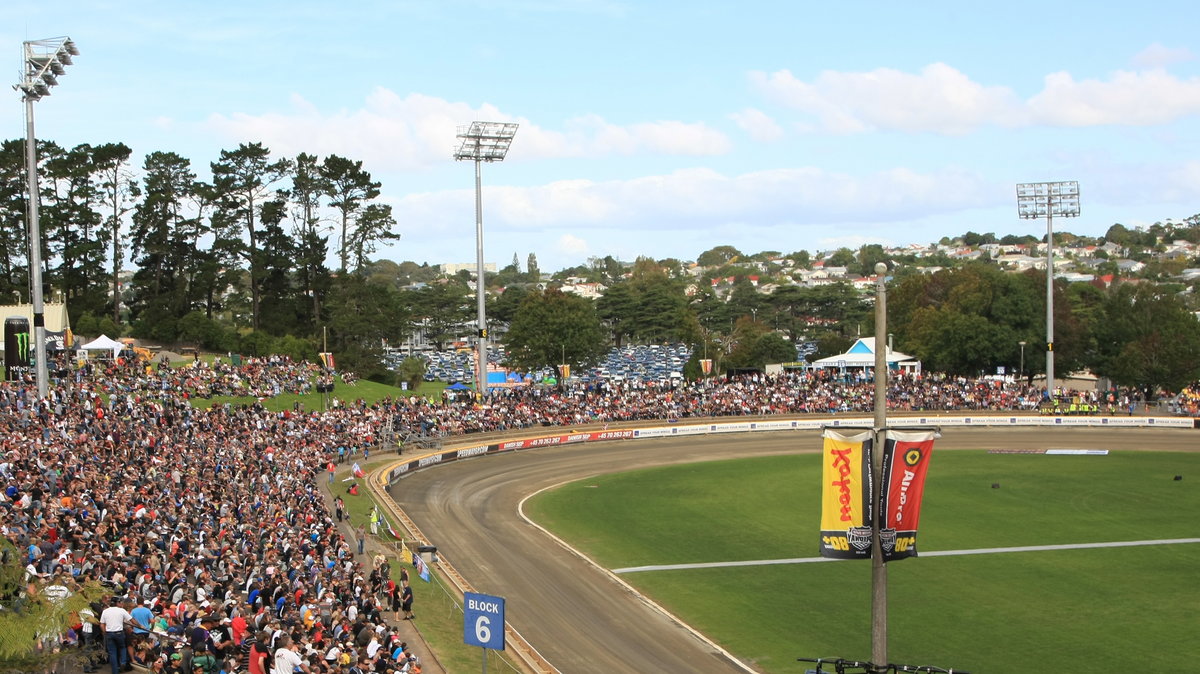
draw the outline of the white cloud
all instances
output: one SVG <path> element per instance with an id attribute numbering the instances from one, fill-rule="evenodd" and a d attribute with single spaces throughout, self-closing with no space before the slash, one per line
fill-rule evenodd
<path id="1" fill-rule="evenodd" d="M 361 159 L 375 170 L 414 171 L 445 162 L 453 155 L 457 127 L 473 120 L 515 121 L 521 124 L 509 158 L 521 159 L 575 157 L 653 153 L 689 156 L 723 154 L 732 147 L 726 136 L 704 124 L 675 121 L 646 122 L 625 126 L 611 124 L 596 115 L 568 121 L 564 131 L 553 131 L 512 116 L 486 104 L 477 108 L 417 93 L 403 97 L 385 88 L 376 88 L 359 109 L 322 112 L 304 98 L 293 94 L 290 110 L 284 113 L 212 115 L 205 124 L 208 129 L 235 142 L 260 141 L 278 154 L 291 156 L 303 151 L 318 155 L 335 154 Z"/>
<path id="2" fill-rule="evenodd" d="M 760 142 L 770 142 L 778 140 L 783 137 L 783 129 L 769 116 L 760 110 L 753 108 L 748 108 L 728 115 L 738 126 L 749 134 L 753 140 Z"/>
<path id="3" fill-rule="evenodd" d="M 1027 101 L 1028 108 L 1038 122 L 1058 126 L 1137 125 L 1162 124 L 1184 116 L 1200 114 L 1200 79 L 1182 80 L 1161 70 L 1140 72 L 1118 71 L 1108 81 L 1090 80 L 1075 81 L 1070 74 L 1063 72 L 1046 75 L 1044 90 Z"/>
<path id="4" fill-rule="evenodd" d="M 556 243 L 557 250 L 562 254 L 568 257 L 575 258 L 579 258 L 588 256 L 591 248 L 587 241 L 579 237 L 569 234 L 565 234 L 560 237 Z"/>
<path id="5" fill-rule="evenodd" d="M 1104 80 L 1076 80 L 1067 72 L 1047 74 L 1042 91 L 1023 101 L 1009 87 L 981 85 L 951 66 L 935 62 L 915 74 L 886 68 L 865 72 L 823 72 L 811 82 L 801 81 L 786 69 L 772 73 L 750 72 L 750 80 L 767 98 L 816 119 L 817 125 L 802 121 L 799 128 L 843 134 L 882 130 L 960 135 L 984 126 L 1019 127 L 1038 125 L 1055 126 L 1142 125 L 1162 124 L 1200 113 L 1200 78 L 1181 79 L 1160 69 L 1115 72 Z M 1167 55 L 1156 52 L 1160 62 Z"/>
<path id="6" fill-rule="evenodd" d="M 855 251 L 865 245 L 872 244 L 893 245 L 892 240 L 882 240 L 877 237 L 852 234 L 838 236 L 818 238 L 819 250 L 826 251 L 842 248 L 848 248 Z"/>
<path id="7" fill-rule="evenodd" d="M 808 168 L 770 170 L 729 176 L 707 169 L 691 169 L 621 181 L 561 181 L 534 187 L 484 187 L 488 231 L 526 231 L 568 229 L 576 236 L 580 230 L 627 229 L 634 235 L 641 228 L 688 231 L 701 227 L 746 223 L 806 225 L 871 221 L 895 221 L 977 207 L 994 198 L 980 175 L 954 170 L 926 174 L 900 168 L 860 177 Z M 409 195 L 393 203 L 400 223 L 416 233 L 436 233 L 462 227 L 462 222 L 470 222 L 471 194 L 469 189 Z"/>
<path id="8" fill-rule="evenodd" d="M 1174 64 L 1192 60 L 1194 56 L 1187 47 L 1175 48 L 1169 48 L 1159 43 L 1153 43 L 1132 58 L 1133 66 L 1140 68 L 1162 68 Z"/>
<path id="9" fill-rule="evenodd" d="M 818 118 L 826 130 L 836 133 L 853 133 L 877 129 L 891 129 L 957 134 L 964 133 L 982 124 L 1012 124 L 1020 108 L 1016 96 L 1007 87 L 989 87 L 973 82 L 963 73 L 945 64 L 934 63 L 913 74 L 889 68 L 857 73 L 823 71 L 813 83 L 802 82 L 785 69 L 769 75 L 758 71 L 750 73 L 751 82 L 769 98 Z"/>

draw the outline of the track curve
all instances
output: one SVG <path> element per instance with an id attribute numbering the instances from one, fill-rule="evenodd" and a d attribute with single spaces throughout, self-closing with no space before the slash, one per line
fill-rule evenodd
<path id="1" fill-rule="evenodd" d="M 507 597 L 506 619 L 564 674 L 627 671 L 672 673 L 752 671 L 641 598 L 611 574 L 589 563 L 519 516 L 519 502 L 531 493 L 562 483 L 601 474 L 670 464 L 820 451 L 819 432 L 778 432 L 769 434 L 723 435 L 569 445 L 464 460 L 408 475 L 388 491 L 438 547 L 440 552 L 481 592 Z M 1168 429 L 1056 428 L 955 428 L 938 441 L 937 449 L 983 449 L 1099 448 L 1121 450 L 1198 451 L 1200 436 L 1195 431 Z"/>

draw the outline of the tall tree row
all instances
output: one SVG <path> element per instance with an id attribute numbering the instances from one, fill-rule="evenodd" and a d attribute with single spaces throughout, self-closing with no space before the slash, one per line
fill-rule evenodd
<path id="1" fill-rule="evenodd" d="M 236 349 L 247 331 L 273 336 L 296 335 L 307 339 L 315 350 L 317 337 L 333 318 L 325 299 L 347 275 L 364 274 L 380 245 L 399 239 L 390 206 L 376 202 L 380 187 L 359 162 L 332 155 L 323 159 L 302 152 L 296 159 L 276 157 L 259 142 L 222 151 L 210 167 L 211 182 L 201 179 L 189 159 L 171 152 L 152 152 L 135 168 L 130 147 L 117 143 L 62 148 L 51 142 L 38 142 L 39 195 L 44 285 L 65 298 L 73 320 L 91 326 L 97 317 L 108 317 L 113 325 L 128 324 L 131 334 L 163 342 L 194 341 L 209 347 Z M 0 144 L 0 293 L 5 301 L 28 301 L 28 208 L 24 142 L 13 140 Z M 331 256 L 338 261 L 337 274 L 326 263 Z M 337 232 L 336 249 L 330 250 L 331 232 Z M 127 284 L 124 269 L 134 270 Z"/>

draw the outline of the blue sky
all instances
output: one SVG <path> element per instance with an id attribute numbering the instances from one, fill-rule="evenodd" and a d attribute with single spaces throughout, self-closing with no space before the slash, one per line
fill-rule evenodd
<path id="1" fill-rule="evenodd" d="M 534 0 L 305 2 L 301 0 L 178 2 L 126 0 L 52 3 L 9 0 L 0 11 L 0 44 L 9 44 L 11 84 L 20 80 L 21 41 L 70 35 L 82 51 L 50 96 L 36 104 L 37 136 L 63 144 L 125 142 L 140 160 L 154 150 L 187 156 L 202 177 L 221 150 L 258 140 L 280 156 L 337 154 L 364 162 L 394 209 L 401 240 L 376 256 L 433 263 L 474 261 L 474 168 L 452 160 L 457 127 L 475 120 L 519 122 L 520 127 L 506 162 L 483 165 L 485 257 L 501 266 L 533 252 L 545 271 L 608 255 L 629 261 L 640 255 L 690 260 L 715 245 L 734 245 L 745 253 L 928 242 L 968 231 L 1041 234 L 1045 225 L 1017 218 L 1015 182 L 1079 180 L 1083 215 L 1060 225 L 1077 233 L 1100 235 L 1114 222 L 1137 226 L 1200 213 L 1200 55 L 1192 48 L 1200 7 L 1196 2 L 1023 2 L 991 3 L 625 2 L 610 0 Z M 23 107 L 16 91 L 0 113 L 5 138 L 24 137 Z"/>

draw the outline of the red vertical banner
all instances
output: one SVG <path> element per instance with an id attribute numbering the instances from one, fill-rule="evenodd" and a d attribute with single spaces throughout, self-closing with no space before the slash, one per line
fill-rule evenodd
<path id="1" fill-rule="evenodd" d="M 917 531 L 925 481 L 934 442 L 938 436 L 935 431 L 902 431 L 888 430 L 882 460 L 882 480 L 879 505 L 883 518 L 880 534 L 881 548 L 885 562 L 918 556 Z"/>
<path id="2" fill-rule="evenodd" d="M 842 559 L 869 559 L 871 555 L 871 540 L 873 510 L 871 458 L 873 434 L 869 429 L 849 436 L 828 427 L 824 432 L 822 459 L 823 466 L 820 553 L 823 557 Z"/>

